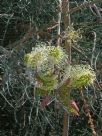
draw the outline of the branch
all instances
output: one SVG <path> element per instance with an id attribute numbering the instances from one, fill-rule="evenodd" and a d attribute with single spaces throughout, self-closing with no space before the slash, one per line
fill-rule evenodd
<path id="1" fill-rule="evenodd" d="M 88 124 L 92 132 L 92 136 L 97 136 L 97 134 L 95 128 L 93 119 L 91 113 L 90 115 L 90 110 L 86 100 L 83 93 L 83 90 L 80 90 L 81 96 L 84 104 L 84 108 L 86 113 L 86 115 L 88 118 Z"/>
<path id="2" fill-rule="evenodd" d="M 57 46 L 60 46 L 60 41 L 61 43 L 60 39 L 61 40 L 59 36 L 61 33 L 61 25 L 60 27 L 61 23 L 61 19 L 62 7 L 62 2 L 63 1 L 59 0 L 59 7 L 58 20 L 58 24 L 57 31 L 58 37 L 57 42 Z"/>
<path id="3" fill-rule="evenodd" d="M 82 50 L 72 45 L 72 48 L 80 54 L 90 63 L 90 59 L 82 52 Z"/>
<path id="4" fill-rule="evenodd" d="M 83 8 L 86 8 L 96 3 L 101 2 L 102 2 L 102 0 L 95 0 L 91 2 L 86 2 L 77 7 L 73 8 L 68 11 L 68 15 L 70 13 L 71 14 Z"/>
<path id="5" fill-rule="evenodd" d="M 93 63 L 95 55 L 96 43 L 96 32 L 93 32 L 94 36 L 94 40 L 92 52 L 91 63 L 92 68 L 93 67 Z"/>
<path id="6" fill-rule="evenodd" d="M 62 12 L 63 16 L 64 30 L 66 30 L 68 26 L 70 26 L 71 21 L 70 14 L 70 12 L 66 17 L 66 13 L 67 14 L 69 10 L 69 6 L 70 0 L 62 0 Z M 69 128 L 69 117 L 70 117 L 66 111 L 64 111 L 63 124 L 63 129 L 62 136 L 68 136 Z M 69 60 L 68 60 L 70 64 L 71 62 L 71 43 L 68 42 L 66 38 L 65 40 L 65 44 L 64 42 L 66 51 L 67 52 L 69 56 Z M 69 92 L 66 92 L 70 94 L 70 90 L 70 89 L 69 87 L 67 91 L 69 91 Z M 69 100 L 68 98 L 68 102 L 69 104 Z"/>
<path id="7" fill-rule="evenodd" d="M 100 12 L 101 12 L 99 8 L 99 7 L 96 6 L 96 4 L 93 4 L 93 6 L 90 6 L 90 8 L 93 14 L 96 16 L 100 18 L 101 21 L 102 19 L 102 17 Z"/>
<path id="8" fill-rule="evenodd" d="M 2 13 L 1 15 L 0 13 L 0 18 L 3 17 L 12 17 L 14 15 L 12 14 L 8 14 Z"/>

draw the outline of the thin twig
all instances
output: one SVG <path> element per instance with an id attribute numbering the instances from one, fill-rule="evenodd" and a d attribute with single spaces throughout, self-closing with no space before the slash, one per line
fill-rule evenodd
<path id="1" fill-rule="evenodd" d="M 14 15 L 12 14 L 8 14 L 2 13 L 4 14 L 0 14 L 0 17 L 10 17 Z"/>
<path id="2" fill-rule="evenodd" d="M 83 90 L 81 89 L 80 91 L 82 99 L 83 99 L 85 109 L 86 115 L 88 118 L 88 124 L 90 128 L 92 131 L 92 136 L 97 136 L 97 133 L 96 133 L 93 121 L 92 116 L 91 116 L 89 108 L 85 98 L 84 97 Z"/>
<path id="3" fill-rule="evenodd" d="M 102 51 L 98 52 L 98 53 L 95 58 L 94 67 L 95 65 L 95 70 L 97 70 L 97 61 L 99 56 L 101 52 Z"/>
<path id="4" fill-rule="evenodd" d="M 93 66 L 93 62 L 95 57 L 95 53 L 96 43 L 96 32 L 93 32 L 94 36 L 94 40 L 92 52 L 91 63 L 91 68 Z"/>
<path id="5" fill-rule="evenodd" d="M 57 31 L 58 37 L 57 42 L 57 46 L 60 46 L 60 40 L 61 40 L 59 36 L 61 33 L 61 29 L 60 25 L 61 23 L 61 19 L 62 7 L 62 0 L 59 0 L 59 7 L 58 20 L 58 27 Z"/>
<path id="6" fill-rule="evenodd" d="M 77 48 L 77 47 L 72 45 L 72 48 L 80 54 L 90 63 L 90 59 L 84 54 L 86 53 L 83 53 L 81 49 Z"/>
<path id="7" fill-rule="evenodd" d="M 72 14 L 73 13 L 80 10 L 81 9 L 86 8 L 96 3 L 102 2 L 102 0 L 93 0 L 95 1 L 87 2 L 86 2 L 77 7 L 74 8 L 69 10 L 68 13 Z"/>
<path id="8" fill-rule="evenodd" d="M 14 107 L 7 99 L 3 94 L 3 93 L 0 92 L 0 93 L 7 103 L 14 109 L 16 109 Z"/>
<path id="9" fill-rule="evenodd" d="M 92 12 L 94 15 L 99 17 L 101 21 L 102 17 L 98 7 L 97 8 L 96 4 L 93 4 L 93 6 L 90 6 L 90 8 Z"/>

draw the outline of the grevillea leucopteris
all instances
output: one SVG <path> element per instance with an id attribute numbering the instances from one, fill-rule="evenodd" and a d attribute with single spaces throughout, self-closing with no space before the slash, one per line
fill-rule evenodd
<path id="1" fill-rule="evenodd" d="M 45 44 L 41 43 L 41 44 L 32 49 L 32 51 L 24 56 L 24 62 L 27 68 L 32 71 L 34 72 L 34 74 L 32 78 L 33 82 L 36 82 L 36 94 L 42 96 L 46 95 L 47 94 L 52 94 L 50 93 L 59 88 L 60 92 L 60 102 L 66 107 L 64 108 L 68 107 L 67 101 L 69 96 L 68 93 L 68 87 L 73 88 L 80 88 L 87 85 L 93 84 L 93 83 L 95 79 L 96 78 L 95 73 L 92 68 L 88 65 L 77 65 L 71 66 L 69 62 L 68 61 L 68 56 L 62 47 L 58 46 L 57 47 L 53 46 L 48 46 Z M 69 79 L 69 82 L 65 82 L 68 81 Z"/>

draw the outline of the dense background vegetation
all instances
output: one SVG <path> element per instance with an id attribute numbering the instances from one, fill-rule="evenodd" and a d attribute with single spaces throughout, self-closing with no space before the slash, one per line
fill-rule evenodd
<path id="1" fill-rule="evenodd" d="M 63 111 L 62 107 L 59 111 L 55 111 L 54 104 L 55 106 L 54 100 L 43 112 L 39 108 L 39 104 L 40 98 L 38 97 L 34 99 L 33 89 L 33 85 L 28 81 L 25 71 L 25 67 L 23 61 L 24 54 L 29 52 L 34 47 L 36 43 L 40 41 L 56 45 L 57 33 L 57 29 L 49 30 L 48 28 L 52 26 L 56 25 L 59 10 L 58 5 L 58 0 L 2 0 L 0 6 L 0 73 L 1 71 L 0 79 L 1 83 L 0 84 L 0 135 L 3 136 L 62 136 L 63 120 Z M 101 18 L 102 12 L 102 2 L 98 2 L 95 6 L 97 6 L 100 16 L 96 11 L 94 7 L 87 6 L 71 14 L 71 22 L 76 30 L 79 29 L 82 36 L 82 38 L 72 49 L 72 64 L 91 64 L 95 71 L 97 75 L 97 80 L 93 86 L 84 88 L 84 94 L 91 112 L 92 117 L 94 121 L 95 128 L 98 136 L 102 136 L 102 16 Z M 76 116 L 70 115 L 69 128 L 69 136 L 92 136 L 92 134 L 88 124 L 88 120 L 84 108 L 83 100 L 78 90 L 71 90 L 71 96 L 77 103 L 79 107 L 80 111 L 80 116 Z M 70 8 L 76 7 L 81 4 L 85 2 L 84 0 L 70 0 Z M 61 31 L 63 34 L 63 19 L 60 24 L 62 29 Z"/>

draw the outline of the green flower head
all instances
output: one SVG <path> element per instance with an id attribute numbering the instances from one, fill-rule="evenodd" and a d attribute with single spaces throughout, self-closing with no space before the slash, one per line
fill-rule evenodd
<path id="1" fill-rule="evenodd" d="M 35 77 L 32 78 L 36 79 L 38 86 L 36 84 L 36 89 L 37 87 L 39 91 L 40 89 L 40 93 L 45 90 L 45 92 L 48 91 L 48 92 L 58 88 L 59 86 L 63 84 L 67 77 L 69 77 L 70 69 L 67 69 L 67 66 L 68 68 L 70 64 L 68 62 L 68 56 L 61 47 L 49 46 L 45 46 L 45 43 L 44 45 L 40 45 L 36 47 L 29 53 L 24 56 L 24 62 L 27 67 L 31 69 L 31 71 L 35 71 L 36 72 Z M 58 78 L 59 76 L 59 72 L 60 74 L 60 78 Z M 40 85 L 38 84 L 41 83 Z M 66 72 L 67 70 L 67 74 Z"/>
<path id="2" fill-rule="evenodd" d="M 77 31 L 72 27 L 74 26 L 71 26 L 67 28 L 65 32 L 64 38 L 67 39 L 68 42 L 72 42 L 75 43 L 82 38 L 81 33 L 80 35 L 80 30 L 77 30 Z"/>
<path id="3" fill-rule="evenodd" d="M 27 67 L 34 68 L 38 67 L 42 64 L 44 60 L 46 60 L 45 50 L 46 50 L 45 46 L 43 47 L 37 47 L 32 50 L 31 53 L 26 54 L 24 57 L 24 63 L 25 63 Z"/>
<path id="4" fill-rule="evenodd" d="M 48 55 L 49 59 L 50 59 L 56 64 L 58 64 L 61 60 L 63 57 L 64 53 L 61 47 L 59 46 L 57 47 L 53 47 L 49 48 L 49 54 Z"/>
<path id="5" fill-rule="evenodd" d="M 71 76 L 71 86 L 74 88 L 80 88 L 87 85 L 93 84 L 94 81 L 96 77 L 95 72 L 93 70 L 90 66 L 82 65 L 75 65 L 77 66 L 73 66 L 71 70 L 71 74 L 70 72 Z"/>

